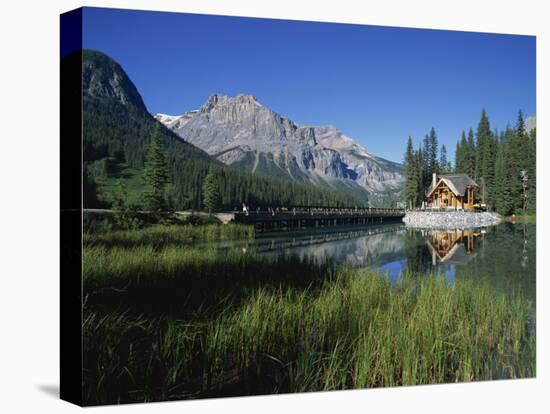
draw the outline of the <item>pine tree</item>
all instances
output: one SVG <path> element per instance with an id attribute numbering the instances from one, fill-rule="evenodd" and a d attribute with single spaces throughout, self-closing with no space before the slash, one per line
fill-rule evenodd
<path id="1" fill-rule="evenodd" d="M 157 125 L 154 131 L 146 154 L 146 158 L 143 173 L 144 182 L 145 182 L 143 197 L 143 202 L 145 210 L 155 213 L 162 212 L 165 206 L 164 199 L 166 186 L 169 182 L 167 171 L 166 157 L 162 142 L 159 126 Z"/>
<path id="2" fill-rule="evenodd" d="M 423 181 L 424 171 L 424 157 L 423 152 L 421 147 L 419 147 L 416 153 L 416 168 L 415 168 L 418 179 L 416 180 L 418 181 L 417 186 L 417 190 L 416 205 L 420 206 L 425 197 L 427 186 L 426 188 Z"/>
<path id="3" fill-rule="evenodd" d="M 483 108 L 477 131 L 476 171 L 476 175 L 478 182 L 481 186 L 482 201 L 486 202 L 491 199 L 491 192 L 493 189 L 494 181 L 496 150 L 496 141 L 490 128 L 490 124 L 485 110 Z"/>
<path id="4" fill-rule="evenodd" d="M 432 173 L 439 173 L 438 157 L 437 159 L 438 153 L 438 141 L 436 133 L 434 128 L 432 127 L 430 131 L 429 136 L 430 145 L 429 147 L 430 151 L 429 155 L 430 183 L 431 181 L 431 177 Z"/>
<path id="5" fill-rule="evenodd" d="M 523 113 L 520 108 L 518 112 L 518 117 L 515 129 L 515 144 L 513 148 L 518 157 L 517 170 L 515 171 L 520 178 L 519 181 L 521 184 L 521 191 L 518 184 L 514 187 L 514 190 L 519 192 L 516 197 L 518 200 L 515 204 L 515 212 L 522 211 L 524 201 L 523 186 L 523 182 L 522 178 L 524 173 L 527 173 L 527 186 L 529 186 L 529 172 L 531 169 L 529 145 L 528 137 L 525 131 L 525 123 Z"/>
<path id="6" fill-rule="evenodd" d="M 525 123 L 523 113 L 521 109 L 518 112 L 518 117 L 516 125 L 516 133 L 520 138 L 524 138 L 526 134 L 525 129 Z"/>
<path id="7" fill-rule="evenodd" d="M 431 150 L 431 143 L 430 138 L 428 134 L 426 134 L 423 140 L 423 144 L 421 150 L 419 148 L 419 152 L 421 156 L 422 173 L 421 178 L 422 176 L 422 186 L 423 190 L 428 188 L 429 184 L 431 180 L 431 162 L 430 158 Z"/>
<path id="8" fill-rule="evenodd" d="M 439 166 L 439 172 L 442 173 L 446 173 L 450 170 L 448 161 L 447 160 L 447 151 L 445 146 L 444 143 L 441 147 L 440 153 Z"/>
<path id="9" fill-rule="evenodd" d="M 476 174 L 475 176 L 476 168 L 476 144 L 472 128 L 470 128 L 468 134 L 467 141 L 467 145 L 464 151 L 464 173 L 465 173 L 475 180 Z"/>
<path id="10" fill-rule="evenodd" d="M 529 132 L 527 140 L 527 159 L 528 165 L 527 172 L 528 170 L 527 206 L 528 212 L 532 213 L 536 212 L 536 127 Z"/>
<path id="11" fill-rule="evenodd" d="M 465 143 L 462 136 L 457 145 L 455 172 L 467 172 L 479 185 L 482 199 L 500 213 L 504 215 L 521 212 L 523 205 L 523 192 L 522 171 L 526 172 L 528 178 L 526 192 L 527 196 L 526 205 L 528 213 L 536 210 L 536 129 L 526 133 L 523 112 L 519 111 L 516 125 L 513 129 L 508 125 L 505 132 L 491 131 L 488 117 L 483 109 L 477 132 L 477 143 L 471 128 Z"/>
<path id="12" fill-rule="evenodd" d="M 469 156 L 465 133 L 463 130 L 460 140 L 457 143 L 456 151 L 455 156 L 455 173 L 466 173 L 466 167 L 467 157 Z"/>
<path id="13" fill-rule="evenodd" d="M 483 152 L 485 151 L 487 135 L 490 133 L 490 129 L 488 120 L 485 109 L 483 109 L 480 120 L 478 124 L 477 135 L 477 147 L 475 163 L 475 176 L 478 181 L 481 178 L 482 174 Z"/>
<path id="14" fill-rule="evenodd" d="M 439 168 L 437 156 L 438 156 L 438 142 L 436 133 L 434 128 L 432 127 L 429 133 L 425 137 L 423 141 L 422 156 L 423 185 L 424 191 L 428 190 L 431 184 L 432 180 L 432 173 L 439 173 Z"/>
<path id="15" fill-rule="evenodd" d="M 520 172 L 522 168 L 521 165 L 521 146 L 520 139 L 514 129 L 508 129 L 505 134 L 506 138 L 506 145 L 504 157 L 505 169 L 504 167 L 505 177 L 505 200 L 503 213 L 509 214 L 521 211 L 522 201 L 522 186 Z"/>
<path id="16" fill-rule="evenodd" d="M 219 186 L 215 175 L 212 169 L 211 169 L 206 176 L 203 185 L 203 201 L 204 207 L 207 212 L 211 214 L 219 209 L 220 197 Z"/>
<path id="17" fill-rule="evenodd" d="M 413 147 L 412 138 L 409 136 L 407 143 L 406 151 L 404 156 L 405 176 L 405 180 L 404 196 L 406 204 L 409 208 L 415 208 L 417 203 L 420 177 L 418 169 L 417 160 Z"/>
<path id="18" fill-rule="evenodd" d="M 454 172 L 457 173 L 461 173 L 464 168 L 462 162 L 462 146 L 461 141 L 457 141 L 456 143 L 455 156 L 455 168 Z M 464 135 L 464 132 L 461 134 Z"/>
<path id="19" fill-rule="evenodd" d="M 495 178 L 493 196 L 493 204 L 496 211 L 501 214 L 506 214 L 509 203 L 507 198 L 508 196 L 506 178 L 505 164 L 506 142 L 505 135 L 502 134 L 498 144 L 498 146 L 495 164 Z"/>

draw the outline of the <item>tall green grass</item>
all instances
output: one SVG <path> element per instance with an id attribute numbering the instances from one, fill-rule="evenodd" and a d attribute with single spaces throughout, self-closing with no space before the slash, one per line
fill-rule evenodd
<path id="1" fill-rule="evenodd" d="M 98 246 L 124 248 L 140 246 L 146 246 L 154 248 L 164 247 L 170 245 L 175 245 L 179 246 L 193 242 L 202 241 L 227 240 L 236 239 L 249 239 L 254 237 L 254 230 L 253 226 L 238 224 L 233 224 L 221 225 L 212 224 L 199 226 L 189 225 L 156 225 L 136 230 L 122 230 L 105 232 L 89 233 L 85 233 L 83 239 L 84 246 Z"/>
<path id="2" fill-rule="evenodd" d="M 160 312 L 171 312 L 179 315 L 198 312 L 203 313 L 214 308 L 223 309 L 227 304 L 238 303 L 250 294 L 251 290 L 261 287 L 290 286 L 303 289 L 313 285 L 318 285 L 329 275 L 334 267 L 329 261 L 319 263 L 313 259 L 301 259 L 296 256 L 277 257 L 269 259 L 258 255 L 252 250 L 234 249 L 220 250 L 212 248 L 193 248 L 189 246 L 170 246 L 162 248 L 143 246 L 127 248 L 96 246 L 85 247 L 83 257 L 83 290 L 87 305 L 103 305 L 111 308 L 125 306 L 135 311 Z"/>
<path id="3" fill-rule="evenodd" d="M 194 247 L 189 241 L 253 237 L 251 227 L 226 225 L 222 226 L 154 226 L 140 230 L 90 234 L 84 240 L 83 274 L 84 312 L 83 329 L 84 339 L 84 401 L 89 404 L 168 400 L 172 399 L 438 383 L 505 378 L 521 378 L 535 375 L 535 338 L 527 330 L 532 304 L 521 295 L 498 295 L 488 284 L 460 278 L 450 285 L 443 277 L 409 273 L 394 284 L 381 274 L 365 269 L 343 267 L 290 255 L 268 258 L 246 249 L 220 250 Z"/>
<path id="4" fill-rule="evenodd" d="M 222 312 L 182 319 L 117 311 L 104 312 L 101 307 L 85 310 L 84 331 L 85 400 L 89 403 L 148 401 L 194 397 L 340 389 L 526 377 L 535 375 L 535 338 L 526 331 L 531 304 L 518 294 L 513 296 L 496 295 L 490 286 L 463 280 L 450 284 L 441 277 L 408 274 L 394 285 L 380 274 L 362 269 L 341 268 L 329 271 L 324 282 L 299 288 L 283 283 L 254 287 L 236 306 L 228 304 Z"/>

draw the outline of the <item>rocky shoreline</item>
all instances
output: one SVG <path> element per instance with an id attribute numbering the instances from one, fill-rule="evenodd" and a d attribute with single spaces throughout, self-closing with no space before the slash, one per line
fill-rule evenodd
<path id="1" fill-rule="evenodd" d="M 502 219 L 497 213 L 483 212 L 445 211 L 447 212 L 433 211 L 408 211 L 402 221 L 409 227 L 441 229 L 473 228 L 489 226 L 498 224 Z"/>

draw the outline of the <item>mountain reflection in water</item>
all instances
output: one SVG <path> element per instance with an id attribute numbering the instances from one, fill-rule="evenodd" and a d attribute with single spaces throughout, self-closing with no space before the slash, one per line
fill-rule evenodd
<path id="1" fill-rule="evenodd" d="M 392 281 L 396 281 L 402 273 L 409 270 L 416 273 L 427 274 L 434 272 L 442 274 L 452 283 L 460 277 L 487 281 L 497 289 L 504 292 L 521 291 L 534 301 L 535 297 L 535 250 L 536 228 L 534 224 L 524 226 L 504 223 L 497 226 L 477 229 L 435 230 L 424 230 L 407 228 L 403 225 L 388 225 L 346 229 L 346 231 L 330 232 L 279 233 L 260 237 L 252 241 L 240 242 L 226 242 L 217 246 L 221 248 L 241 248 L 269 258 L 292 254 L 312 258 L 317 261 L 329 260 L 354 266 L 368 266 L 387 274 Z"/>

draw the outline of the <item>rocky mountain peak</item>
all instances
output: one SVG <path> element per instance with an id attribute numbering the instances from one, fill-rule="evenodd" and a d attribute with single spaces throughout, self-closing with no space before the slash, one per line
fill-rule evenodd
<path id="1" fill-rule="evenodd" d="M 208 99 L 202 108 L 206 110 L 210 110 L 216 106 L 239 105 L 251 105 L 262 106 L 257 100 L 255 96 L 247 94 L 239 94 L 234 97 L 224 95 L 217 93 L 215 93 L 210 95 Z"/>
<path id="2" fill-rule="evenodd" d="M 133 106 L 145 111 L 147 111 L 141 96 L 137 89 L 121 66 L 108 56 L 101 52 L 89 50 L 83 50 L 82 57 L 82 82 L 83 95 L 98 98 L 103 98 L 114 99 L 125 105 Z"/>
<path id="3" fill-rule="evenodd" d="M 254 104 L 259 104 L 255 96 L 247 94 L 238 94 L 234 99 L 235 103 Z"/>
<path id="4" fill-rule="evenodd" d="M 318 126 L 300 125 L 260 104 L 254 95 L 242 94 L 230 97 L 216 93 L 211 95 L 198 112 L 189 112 L 181 116 L 157 115 L 157 119 L 175 132 L 184 140 L 200 148 L 221 161 L 258 174 L 274 176 L 321 185 L 336 187 L 343 185 L 352 186 L 355 190 L 373 193 L 388 191 L 399 191 L 403 184 L 402 166 L 374 156 L 354 140 L 346 136 L 334 125 Z"/>

